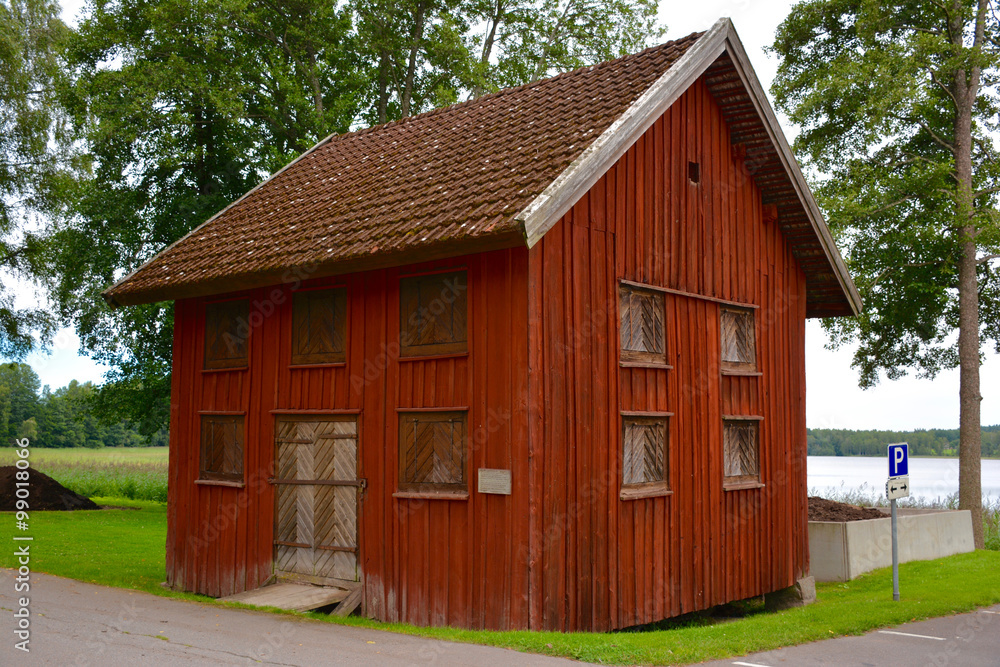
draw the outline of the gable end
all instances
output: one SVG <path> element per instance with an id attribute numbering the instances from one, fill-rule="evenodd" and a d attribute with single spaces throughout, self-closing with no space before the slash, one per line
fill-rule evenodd
<path id="1" fill-rule="evenodd" d="M 717 101 L 730 128 L 732 143 L 744 147 L 751 177 L 762 191 L 764 204 L 776 204 L 779 224 L 807 278 L 808 317 L 856 315 L 862 310 L 860 297 L 756 76 L 730 20 L 723 17 L 704 35 L 531 203 L 514 217 L 523 224 L 527 245 L 533 247 L 559 220 L 622 156 L 635 141 L 703 74 L 710 91 Z"/>

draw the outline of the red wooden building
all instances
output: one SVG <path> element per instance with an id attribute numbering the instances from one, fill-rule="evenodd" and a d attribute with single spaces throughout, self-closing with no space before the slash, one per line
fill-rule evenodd
<path id="1" fill-rule="evenodd" d="M 709 30 L 623 58 L 389 124 L 326 139 L 106 292 L 113 306 L 176 299 L 169 486 L 167 581 L 177 588 L 220 597 L 255 588 L 277 577 L 358 587 L 362 614 L 389 621 L 470 627 L 608 631 L 789 587 L 808 572 L 804 336 L 806 318 L 855 314 L 858 295 L 728 19 Z"/>

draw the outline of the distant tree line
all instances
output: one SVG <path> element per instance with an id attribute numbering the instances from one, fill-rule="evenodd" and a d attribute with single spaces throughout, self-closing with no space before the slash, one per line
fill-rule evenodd
<path id="1" fill-rule="evenodd" d="M 911 456 L 957 456 L 959 445 L 959 429 L 938 429 L 906 431 L 856 430 L 831 429 L 807 429 L 808 456 L 886 456 L 886 445 L 891 443 L 908 442 Z M 1000 457 L 1000 425 L 982 427 L 982 457 Z"/>
<path id="2" fill-rule="evenodd" d="M 93 414 L 91 407 L 95 393 L 94 385 L 90 382 L 80 383 L 73 379 L 67 386 L 52 391 L 48 385 L 41 387 L 39 376 L 29 365 L 22 363 L 0 363 L 0 443 L 4 446 L 12 446 L 15 439 L 28 438 L 34 447 L 85 447 L 89 448 L 114 447 L 167 446 L 167 429 L 162 429 L 151 436 L 143 436 L 130 422 L 104 423 Z"/>

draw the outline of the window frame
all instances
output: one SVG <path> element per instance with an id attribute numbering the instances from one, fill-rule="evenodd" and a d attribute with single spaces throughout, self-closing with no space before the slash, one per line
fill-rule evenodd
<path id="1" fill-rule="evenodd" d="M 668 361 L 669 346 L 668 345 L 667 290 L 652 285 L 648 285 L 627 280 L 619 280 L 617 294 L 619 362 L 621 366 L 664 368 L 668 369 L 672 368 Z M 627 349 L 622 338 L 625 332 L 624 321 L 623 297 L 626 292 L 631 294 L 646 295 L 657 300 L 662 317 L 662 335 L 661 344 L 663 349 L 662 353 L 639 350 Z"/>
<path id="2" fill-rule="evenodd" d="M 411 359 L 444 356 L 459 356 L 468 354 L 469 346 L 469 305 L 468 301 L 469 289 L 469 270 L 465 267 L 459 267 L 430 272 L 399 276 L 399 359 Z M 420 303 L 419 285 L 417 296 L 416 309 L 410 309 L 409 288 L 408 284 L 432 280 L 446 281 L 450 277 L 462 277 L 464 285 L 456 299 L 452 303 L 452 322 L 459 301 L 464 309 L 463 339 L 429 343 L 410 343 L 411 337 L 408 326 L 415 318 L 419 318 L 420 309 L 425 307 Z"/>
<path id="3" fill-rule="evenodd" d="M 202 484 L 243 487 L 245 483 L 246 465 L 246 446 L 245 413 L 241 412 L 199 412 L 199 464 L 196 484 Z M 208 442 L 205 436 L 209 433 L 206 427 L 213 422 L 222 423 L 232 423 L 234 432 L 234 439 L 239 445 L 239 456 L 235 458 L 239 465 L 239 470 L 234 472 L 224 472 L 207 469 L 206 464 L 207 453 L 206 446 Z M 224 441 L 221 446 L 226 447 Z"/>
<path id="4" fill-rule="evenodd" d="M 470 458 L 468 428 L 468 408 L 449 407 L 424 409 L 398 408 L 398 441 L 397 445 L 398 467 L 396 497 L 436 497 L 458 499 L 467 498 L 469 491 L 469 472 Z M 406 478 L 409 461 L 405 452 L 408 441 L 408 421 L 442 422 L 448 419 L 462 424 L 461 443 L 461 481 L 452 483 L 419 482 L 409 481 Z"/>
<path id="5" fill-rule="evenodd" d="M 237 298 L 205 302 L 203 313 L 204 317 L 203 328 L 204 343 L 203 348 L 203 371 L 210 371 L 241 370 L 249 367 L 250 338 L 251 334 L 249 323 L 250 309 L 250 301 L 248 297 Z M 235 306 L 239 308 L 239 313 L 229 313 L 238 328 L 238 319 L 242 314 L 247 327 L 247 335 L 241 339 L 243 347 L 243 356 L 218 358 L 212 356 L 211 343 L 213 339 L 210 335 L 210 327 L 213 322 L 218 322 L 219 316 L 227 310 L 236 310 Z M 233 332 L 221 331 L 221 327 L 215 331 L 215 341 L 219 336 Z"/>
<path id="6" fill-rule="evenodd" d="M 621 411 L 621 439 L 619 449 L 619 461 L 621 465 L 620 482 L 620 499 L 625 500 L 672 495 L 670 476 L 672 467 L 670 463 L 670 419 L 674 414 L 670 412 Z M 625 482 L 625 451 L 628 427 L 634 424 L 658 425 L 662 428 L 663 442 L 663 463 L 662 478 L 658 480 L 649 480 L 641 482 Z"/>
<path id="7" fill-rule="evenodd" d="M 290 367 L 296 367 L 342 365 L 346 363 L 349 308 L 347 287 L 343 284 L 306 289 L 297 290 L 292 293 L 291 337 Z M 339 331 L 342 348 L 338 351 L 311 354 L 299 351 L 301 325 L 303 321 L 301 313 L 296 307 L 305 300 L 320 299 L 325 295 L 335 300 L 333 306 L 334 328 Z M 309 320 L 307 316 L 304 323 L 308 325 Z M 336 317 L 340 315 L 339 327 Z"/>
<path id="8" fill-rule="evenodd" d="M 763 419 L 759 416 L 737 415 L 723 415 L 722 424 L 722 461 L 723 487 L 728 490 L 746 488 L 758 488 L 764 486 L 761 480 L 761 459 L 760 452 L 761 440 L 760 425 Z M 729 449 L 727 441 L 727 427 L 731 424 L 752 425 L 754 462 L 756 467 L 756 472 L 752 474 L 732 475 L 727 474 L 727 464 L 729 459 L 727 453 Z"/>
<path id="9" fill-rule="evenodd" d="M 725 374 L 756 374 L 758 370 L 757 356 L 758 344 L 756 308 L 738 306 L 726 304 L 721 304 L 719 310 L 720 354 L 720 370 Z M 726 314 L 733 314 L 739 317 L 751 319 L 750 329 L 752 333 L 751 346 L 752 360 L 747 362 L 741 361 L 734 361 L 725 359 L 727 349 L 725 329 Z"/>

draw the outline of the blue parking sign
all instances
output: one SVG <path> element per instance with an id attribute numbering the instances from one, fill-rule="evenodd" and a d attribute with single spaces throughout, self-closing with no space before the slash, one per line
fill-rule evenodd
<path id="1" fill-rule="evenodd" d="M 908 475 L 908 443 L 897 443 L 888 445 L 889 477 Z"/>

